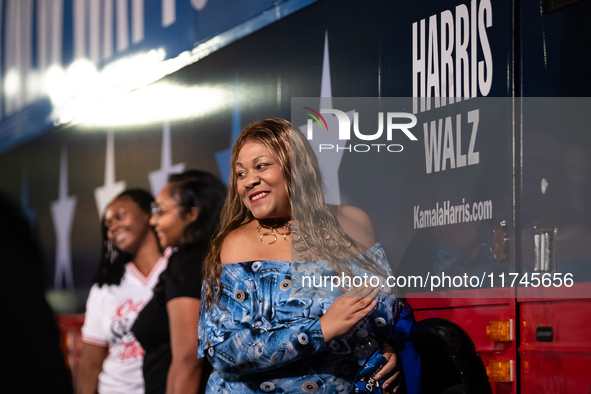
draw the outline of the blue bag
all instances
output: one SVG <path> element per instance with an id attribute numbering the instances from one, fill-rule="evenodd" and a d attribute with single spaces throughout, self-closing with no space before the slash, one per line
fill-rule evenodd
<path id="1" fill-rule="evenodd" d="M 396 393 L 419 394 L 421 391 L 421 363 L 419 355 L 412 342 L 411 337 L 412 332 L 416 329 L 416 324 L 410 308 L 404 305 L 399 318 L 393 329 L 392 336 L 404 376 L 404 383 L 402 389 L 405 385 L 406 391 L 400 390 Z"/>
<path id="2" fill-rule="evenodd" d="M 387 362 L 380 349 L 378 349 L 367 360 L 355 378 L 352 393 L 359 393 L 382 394 L 383 390 L 382 388 L 384 381 L 383 379 L 378 381 L 373 378 Z"/>

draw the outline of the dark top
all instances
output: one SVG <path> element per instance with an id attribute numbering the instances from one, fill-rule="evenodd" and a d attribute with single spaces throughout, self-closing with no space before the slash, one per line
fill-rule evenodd
<path id="1" fill-rule="evenodd" d="M 166 392 L 166 385 L 168 372 L 172 359 L 170 339 L 169 319 L 165 303 L 176 297 L 189 297 L 200 299 L 202 278 L 201 273 L 202 263 L 206 252 L 202 249 L 193 249 L 182 252 L 173 253 L 170 257 L 167 270 L 161 276 L 163 294 L 156 296 L 149 301 L 139 315 L 132 328 L 132 332 L 145 350 L 143 369 L 145 385 L 145 394 L 162 394 Z M 205 393 L 205 387 L 211 368 L 205 359 L 201 384 L 201 393 Z"/>
<path id="2" fill-rule="evenodd" d="M 0 346 L 0 393 L 50 393 L 69 394 L 73 393 L 72 380 L 60 347 L 60 338 L 54 315 L 45 298 L 45 290 L 43 276 L 44 266 L 40 249 L 31 232 L 29 224 L 16 206 L 0 193 L 0 242 L 2 270 L 0 277 L 0 336 L 3 340 Z"/>

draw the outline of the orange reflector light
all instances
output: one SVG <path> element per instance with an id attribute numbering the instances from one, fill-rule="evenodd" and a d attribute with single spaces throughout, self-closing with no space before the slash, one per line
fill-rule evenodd
<path id="1" fill-rule="evenodd" d="M 486 330 L 487 335 L 489 340 L 494 341 L 513 341 L 513 321 L 511 318 L 510 320 L 496 321 L 489 321 Z"/>
<path id="2" fill-rule="evenodd" d="M 495 382 L 499 382 L 508 383 L 513 381 L 513 361 L 512 360 L 508 361 L 490 361 L 486 369 L 488 375 L 490 380 Z"/>

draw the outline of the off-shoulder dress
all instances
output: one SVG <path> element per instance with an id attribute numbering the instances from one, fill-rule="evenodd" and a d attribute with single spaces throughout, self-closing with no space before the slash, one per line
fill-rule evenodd
<path id="1" fill-rule="evenodd" d="M 316 279 L 337 276 L 326 261 L 251 261 L 224 265 L 221 280 L 222 292 L 218 303 L 207 310 L 203 307 L 199 324 L 199 357 L 207 356 L 215 370 L 208 380 L 207 393 L 349 393 L 355 376 L 366 358 L 377 349 L 392 341 L 392 330 L 400 314 L 399 301 L 382 278 L 392 273 L 382 245 L 378 242 L 364 254 L 376 263 L 383 272 L 376 307 L 347 334 L 326 343 L 321 332 L 320 320 L 336 297 L 343 293 L 336 288 L 331 289 L 330 280 L 325 288 L 309 286 L 310 280 L 304 280 L 305 276 Z M 366 271 L 349 259 L 352 277 L 371 278 L 372 273 Z M 359 254 L 362 261 L 365 255 Z"/>

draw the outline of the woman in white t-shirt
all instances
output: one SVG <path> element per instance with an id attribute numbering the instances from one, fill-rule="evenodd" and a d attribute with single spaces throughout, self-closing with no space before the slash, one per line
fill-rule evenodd
<path id="1" fill-rule="evenodd" d="M 85 321 L 82 331 L 83 345 L 77 381 L 77 394 L 93 394 L 97 392 L 101 394 L 144 394 L 142 367 L 144 351 L 130 330 L 139 312 L 151 297 L 153 288 L 160 274 L 166 268 L 168 256 L 166 252 L 163 256 L 156 235 L 149 222 L 153 197 L 146 191 L 136 189 L 126 191 L 114 199 L 106 209 L 103 224 L 103 242 L 101 262 L 88 298 Z"/>

